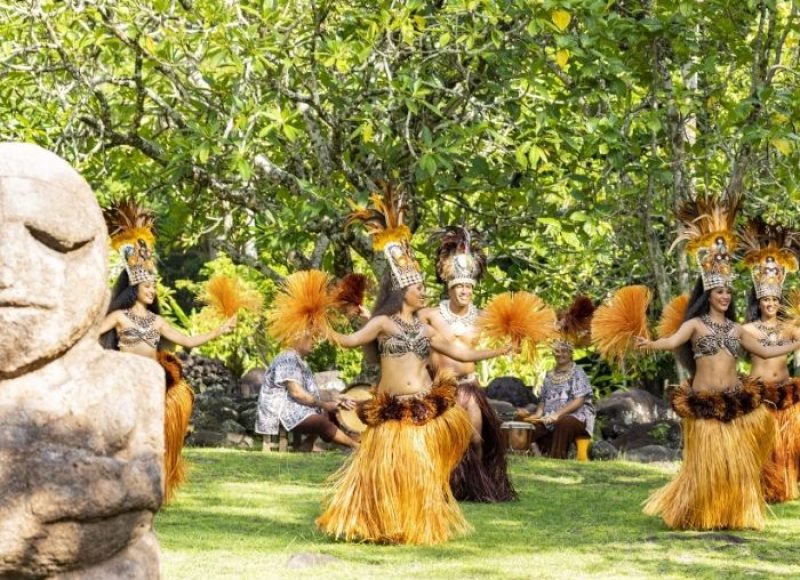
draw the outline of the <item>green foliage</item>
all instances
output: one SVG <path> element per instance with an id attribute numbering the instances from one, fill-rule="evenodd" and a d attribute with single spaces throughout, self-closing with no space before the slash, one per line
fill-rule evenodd
<path id="1" fill-rule="evenodd" d="M 234 331 L 219 337 L 198 348 L 199 352 L 205 356 L 221 359 L 238 376 L 255 367 L 264 366 L 279 350 L 278 346 L 267 338 L 263 313 L 254 313 L 243 311 L 237 316 L 237 324 Z M 221 254 L 216 258 L 208 262 L 201 268 L 200 273 L 205 279 L 201 281 L 179 280 L 175 283 L 176 288 L 189 290 L 193 296 L 201 296 L 206 281 L 217 275 L 237 276 L 247 288 L 257 291 L 261 296 L 270 297 L 275 293 L 275 283 L 252 269 L 245 266 L 234 264 L 228 256 Z M 203 304 L 198 304 L 188 313 L 184 313 L 173 299 L 166 302 L 171 306 L 167 315 L 180 322 L 182 327 L 193 334 L 211 331 L 224 322 L 201 308 Z"/>
<path id="2" fill-rule="evenodd" d="M 307 358 L 309 365 L 315 372 L 319 372 L 329 370 L 339 370 L 341 379 L 346 383 L 351 383 L 356 376 L 361 372 L 362 354 L 360 349 L 341 349 L 328 342 L 323 342 L 318 345 Z"/>
<path id="3" fill-rule="evenodd" d="M 669 442 L 669 436 L 671 429 L 670 425 L 667 423 L 657 423 L 651 430 L 650 428 L 649 434 L 655 439 L 660 442 L 665 443 Z"/>
<path id="4" fill-rule="evenodd" d="M 599 301 L 611 290 L 634 281 L 657 289 L 657 306 L 688 286 L 687 265 L 666 250 L 673 236 L 675 203 L 695 192 L 745 191 L 745 212 L 798 226 L 792 202 L 800 199 L 798 118 L 800 113 L 798 6 L 794 1 L 740 2 L 673 0 L 662 2 L 552 2 L 459 0 L 446 2 L 280 2 L 209 0 L 142 2 L 135 0 L 0 0 L 0 139 L 34 141 L 63 155 L 85 175 L 103 204 L 133 194 L 158 210 L 161 253 L 199 247 L 211 257 L 220 249 L 275 282 L 295 270 L 321 266 L 342 276 L 362 258 L 377 275 L 383 266 L 358 230 L 342 231 L 350 197 L 363 202 L 381 179 L 396 182 L 406 188 L 410 223 L 419 232 L 462 220 L 488 235 L 492 259 L 483 295 L 525 287 L 559 308 L 580 291 Z M 234 356 L 243 367 L 272 351 L 264 341 Z M 417 239 L 424 268 L 432 276 L 431 247 Z M 541 370 L 505 368 L 497 369 L 536 377 Z"/>

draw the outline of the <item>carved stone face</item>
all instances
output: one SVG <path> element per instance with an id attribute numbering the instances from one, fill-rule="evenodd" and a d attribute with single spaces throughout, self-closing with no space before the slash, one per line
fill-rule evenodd
<path id="1" fill-rule="evenodd" d="M 0 378 L 13 376 L 30 370 L 61 355 L 81 338 L 105 312 L 106 302 L 107 231 L 101 213 L 88 184 L 63 159 L 32 144 L 0 143 L 0 329 Z"/>

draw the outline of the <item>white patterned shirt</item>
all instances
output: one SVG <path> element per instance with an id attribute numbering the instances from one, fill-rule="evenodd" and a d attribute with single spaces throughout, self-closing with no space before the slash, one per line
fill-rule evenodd
<path id="1" fill-rule="evenodd" d="M 584 403 L 580 408 L 569 414 L 586 424 L 586 429 L 590 436 L 593 432 L 596 413 L 592 403 L 593 391 L 588 378 L 582 368 L 575 364 L 569 377 L 560 382 L 554 382 L 552 370 L 546 374 L 541 392 L 541 400 L 544 406 L 544 416 L 558 411 L 574 400 L 584 396 Z M 553 430 L 555 425 L 547 425 L 548 430 Z"/>
<path id="2" fill-rule="evenodd" d="M 259 396 L 255 429 L 256 433 L 271 435 L 278 434 L 280 422 L 288 432 L 293 429 L 307 417 L 313 414 L 322 412 L 319 408 L 306 406 L 295 401 L 288 393 L 288 381 L 295 382 L 314 397 L 319 398 L 319 390 L 314 381 L 313 374 L 306 361 L 302 359 L 296 351 L 290 349 L 282 352 L 277 355 L 265 373 Z"/>

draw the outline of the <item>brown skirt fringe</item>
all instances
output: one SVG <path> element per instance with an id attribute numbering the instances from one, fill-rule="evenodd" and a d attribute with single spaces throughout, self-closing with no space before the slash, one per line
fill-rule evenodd
<path id="1" fill-rule="evenodd" d="M 774 419 L 776 428 L 775 447 L 762 472 L 762 481 L 765 499 L 769 502 L 776 503 L 794 500 L 800 496 L 800 489 L 798 485 L 798 473 L 800 465 L 800 378 L 790 378 L 785 380 L 771 383 L 762 380 L 764 399 Z"/>
<path id="2" fill-rule="evenodd" d="M 645 503 L 644 512 L 649 515 L 660 515 L 670 528 L 698 530 L 764 528 L 766 507 L 761 486 L 761 473 L 764 463 L 772 451 L 775 423 L 766 407 L 761 406 L 747 413 L 738 412 L 736 417 L 726 421 L 694 417 L 683 415 L 683 463 L 679 472 L 669 484 L 653 493 Z M 704 401 L 726 401 L 732 398 L 702 396 Z M 700 413 L 705 413 L 707 409 L 720 407 L 700 405 Z"/>
<path id="3" fill-rule="evenodd" d="M 487 502 L 486 503 L 512 501 L 517 499 L 517 494 L 508 478 L 507 467 L 506 447 L 502 438 L 501 423 L 483 390 L 476 381 L 458 383 L 457 395 L 458 401 L 473 399 L 481 412 L 481 451 L 480 455 L 471 445 L 451 476 L 451 488 L 456 499 L 460 501 Z"/>
<path id="4" fill-rule="evenodd" d="M 689 381 L 683 383 L 671 393 L 670 400 L 673 409 L 681 418 L 708 419 L 715 419 L 723 422 L 727 422 L 748 414 L 760 406 L 762 402 L 762 387 L 759 382 L 748 377 L 742 377 L 737 385 L 726 390 L 713 392 L 693 389 Z"/>
<path id="5" fill-rule="evenodd" d="M 158 361 L 166 371 L 165 415 L 164 490 L 164 504 L 169 503 L 173 498 L 176 490 L 186 479 L 186 464 L 181 454 L 192 413 L 194 398 L 194 390 L 182 379 L 182 366 L 178 358 L 170 353 L 159 351 L 158 356 Z"/>
<path id="6" fill-rule="evenodd" d="M 438 417 L 455 404 L 453 389 L 455 381 L 451 376 L 444 379 L 435 380 L 428 393 L 422 396 L 414 396 L 399 398 L 384 393 L 376 392 L 373 398 L 360 404 L 357 410 L 358 417 L 368 426 L 376 426 L 388 421 L 401 421 L 421 426 Z"/>
<path id="7" fill-rule="evenodd" d="M 323 502 L 324 512 L 317 520 L 318 528 L 335 538 L 353 541 L 431 545 L 445 542 L 456 534 L 464 533 L 470 529 L 449 487 L 450 474 L 469 444 L 471 427 L 465 411 L 455 404 L 455 382 L 452 376 L 437 376 L 430 394 L 445 399 L 444 410 L 419 425 L 413 415 L 369 425 L 362 435 L 360 447 L 331 479 L 332 487 Z M 406 403 L 410 399 L 400 400 L 389 397 L 391 403 Z"/>

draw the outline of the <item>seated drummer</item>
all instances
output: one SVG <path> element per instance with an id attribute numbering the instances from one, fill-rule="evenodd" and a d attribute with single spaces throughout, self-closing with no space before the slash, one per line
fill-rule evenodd
<path id="1" fill-rule="evenodd" d="M 544 455 L 558 459 L 566 459 L 569 446 L 576 438 L 591 437 L 594 425 L 595 411 L 592 402 L 593 391 L 587 376 L 581 367 L 573 362 L 573 345 L 565 341 L 557 341 L 552 351 L 556 361 L 556 367 L 546 374 L 540 395 L 540 400 L 535 412 L 531 414 L 526 410 L 520 409 L 518 415 L 520 420 L 532 423 L 535 427 L 532 438 Z"/>
<path id="2" fill-rule="evenodd" d="M 325 441 L 357 449 L 358 443 L 342 431 L 327 415 L 341 408 L 351 409 L 355 407 L 355 402 L 335 393 L 334 400 L 323 402 L 320 398 L 320 392 L 314 380 L 312 371 L 304 359 L 312 350 L 314 343 L 313 336 L 306 334 L 292 341 L 288 348 L 277 355 L 265 373 L 259 396 L 255 431 L 260 434 L 273 435 L 278 434 L 280 424 L 287 431 L 306 436 L 299 448 L 305 451 L 311 451 L 318 436 Z"/>

